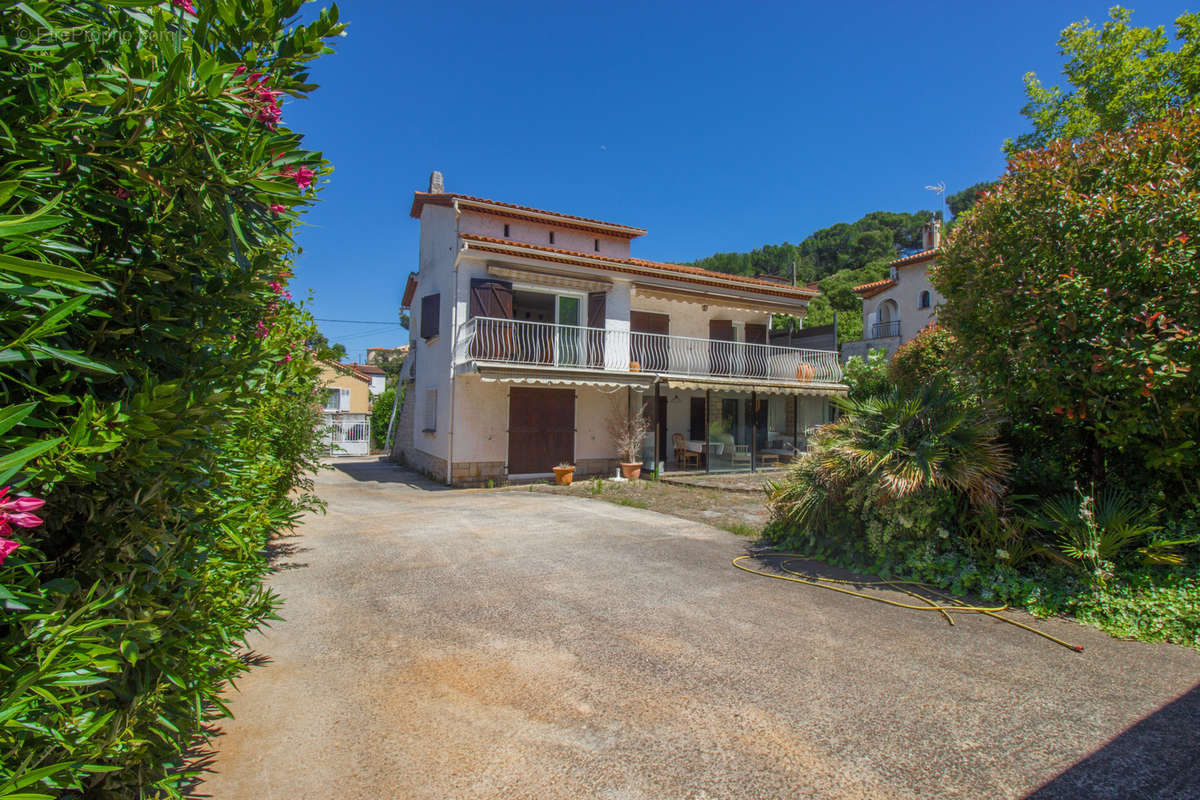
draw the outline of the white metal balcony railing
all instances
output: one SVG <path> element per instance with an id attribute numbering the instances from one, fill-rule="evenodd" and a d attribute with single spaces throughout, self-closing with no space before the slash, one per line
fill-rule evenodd
<path id="1" fill-rule="evenodd" d="M 456 344 L 455 363 L 486 361 L 520 365 L 564 367 L 592 370 L 647 373 L 693 377 L 721 377 L 793 382 L 840 383 L 842 375 L 837 352 L 649 333 L 481 317 L 474 317 L 460 327 Z"/>
<path id="2" fill-rule="evenodd" d="M 879 322 L 873 324 L 871 330 L 871 339 L 894 337 L 900 336 L 900 320 L 893 320 L 889 321 Z"/>

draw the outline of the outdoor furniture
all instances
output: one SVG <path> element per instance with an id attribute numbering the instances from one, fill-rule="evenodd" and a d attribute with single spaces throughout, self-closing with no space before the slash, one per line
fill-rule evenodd
<path id="1" fill-rule="evenodd" d="M 778 464 L 781 457 L 778 453 L 770 453 L 764 452 L 759 455 L 760 464 L 764 465 L 771 464 Z"/>
<path id="2" fill-rule="evenodd" d="M 750 445 L 739 445 L 735 444 L 732 455 L 732 462 L 736 465 L 740 463 L 749 464 L 751 460 Z"/>
<path id="3" fill-rule="evenodd" d="M 677 465 L 681 465 L 686 468 L 690 462 L 694 462 L 695 466 L 699 468 L 701 464 L 701 452 L 698 450 L 693 450 L 689 447 L 682 434 L 676 433 L 672 436 L 675 452 L 675 456 Z"/>

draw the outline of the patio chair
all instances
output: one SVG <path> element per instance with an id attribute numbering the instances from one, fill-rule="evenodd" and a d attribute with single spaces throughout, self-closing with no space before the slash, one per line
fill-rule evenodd
<path id="1" fill-rule="evenodd" d="M 685 468 L 688 466 L 689 462 L 693 462 L 698 470 L 700 466 L 701 453 L 687 450 L 685 438 L 679 433 L 675 433 L 672 437 L 675 453 L 676 464 Z"/>

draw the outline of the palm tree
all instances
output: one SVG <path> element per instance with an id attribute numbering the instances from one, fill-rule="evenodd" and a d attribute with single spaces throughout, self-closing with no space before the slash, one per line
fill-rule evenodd
<path id="1" fill-rule="evenodd" d="M 817 436 L 811 462 L 797 465 L 784 483 L 772 487 L 771 497 L 776 509 L 793 521 L 807 527 L 830 515 L 828 504 L 839 502 L 850 487 L 869 477 L 879 488 L 880 501 L 898 499 L 932 489 L 955 490 L 980 507 L 994 506 L 1002 493 L 1012 461 L 1007 448 L 996 440 L 999 419 L 991 407 L 972 407 L 942 382 L 933 382 L 906 393 L 897 388 L 885 395 L 838 401 L 844 413 L 839 420 L 823 427 Z"/>

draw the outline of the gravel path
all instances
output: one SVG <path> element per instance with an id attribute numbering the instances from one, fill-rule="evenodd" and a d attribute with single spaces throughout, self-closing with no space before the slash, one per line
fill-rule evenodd
<path id="1" fill-rule="evenodd" d="M 249 673 L 228 696 L 236 719 L 224 721 L 210 772 L 194 794 L 223 800 L 433 798 L 1020 798 L 1192 798 L 1200 796 L 1200 653 L 1171 646 L 1124 642 L 1063 620 L 1036 624 L 1087 647 L 1080 655 L 986 618 L 961 617 L 952 629 L 941 618 L 750 575 L 729 566 L 747 540 L 709 526 L 636 508 L 542 493 L 446 491 L 384 463 L 345 460 L 318 481 L 330 508 L 285 542 L 272 586 L 286 599 L 282 621 L 249 643 L 268 662 Z"/>

